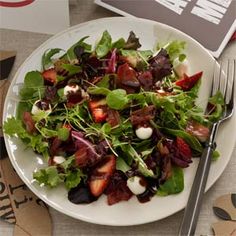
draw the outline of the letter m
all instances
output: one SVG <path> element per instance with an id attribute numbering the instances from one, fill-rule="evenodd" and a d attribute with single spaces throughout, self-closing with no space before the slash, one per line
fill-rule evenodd
<path id="1" fill-rule="evenodd" d="M 205 19 L 206 20 L 215 24 L 219 24 L 226 10 L 224 7 L 220 6 L 215 3 L 214 4 L 214 0 L 211 2 L 208 0 L 198 0 L 197 2 L 197 6 L 196 6 L 192 9 L 191 13 Z M 218 1 L 216 0 L 215 0 L 216 3 Z"/>

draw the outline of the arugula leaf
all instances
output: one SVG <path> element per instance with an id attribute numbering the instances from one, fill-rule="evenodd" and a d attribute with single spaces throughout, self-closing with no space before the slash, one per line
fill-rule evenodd
<path id="1" fill-rule="evenodd" d="M 123 158 L 119 157 L 117 157 L 116 160 L 116 169 L 119 170 L 120 170 L 125 173 L 126 172 L 132 168 L 125 162 Z"/>
<path id="2" fill-rule="evenodd" d="M 106 96 L 106 101 L 109 107 L 116 110 L 120 110 L 124 109 L 124 107 L 128 104 L 129 100 L 126 95 L 126 91 L 122 89 L 117 89 L 108 93 L 107 98 Z"/>
<path id="3" fill-rule="evenodd" d="M 59 174 L 56 166 L 50 166 L 46 168 L 33 173 L 33 178 L 37 180 L 39 183 L 40 184 L 45 184 L 47 186 L 52 187 L 56 187 L 56 186 L 64 181 L 64 176 L 61 174 Z"/>
<path id="4" fill-rule="evenodd" d="M 172 174 L 170 178 L 166 180 L 166 181 L 164 184 L 160 185 L 157 191 L 157 195 L 161 196 L 165 196 L 171 194 L 175 194 L 183 191 L 184 187 L 184 177 L 182 168 L 173 166 L 172 169 Z"/>
<path id="5" fill-rule="evenodd" d="M 42 76 L 40 72 L 38 71 L 32 71 L 27 73 L 24 79 L 24 84 L 20 91 L 20 95 L 22 99 L 34 99 L 38 98 L 43 95 L 45 89 L 44 86 L 44 81 Z"/>
<path id="6" fill-rule="evenodd" d="M 107 88 L 108 90 L 109 87 L 110 75 L 105 75 L 97 84 L 96 82 L 96 86 L 99 87 Z"/>
<path id="7" fill-rule="evenodd" d="M 95 49 L 96 54 L 98 58 L 102 58 L 103 57 L 111 50 L 112 46 L 112 40 L 111 36 L 108 32 L 107 29 L 105 32 L 104 30 L 102 37 L 97 45 Z"/>
<path id="8" fill-rule="evenodd" d="M 66 57 L 70 60 L 68 61 L 74 61 L 72 60 L 77 59 L 77 56 L 76 56 L 74 51 L 76 47 L 81 47 L 85 50 L 83 51 L 90 53 L 92 48 L 92 46 L 84 42 L 85 39 L 89 38 L 89 36 L 84 36 L 86 37 L 81 38 L 78 42 L 73 45 L 68 49 L 66 54 L 62 57 L 68 56 Z"/>
<path id="9" fill-rule="evenodd" d="M 45 70 L 49 68 L 53 65 L 52 58 L 55 54 L 57 54 L 61 51 L 63 51 L 63 49 L 57 48 L 52 48 L 54 49 L 49 49 L 45 51 L 42 57 L 42 64 L 43 70 Z"/>
<path id="10" fill-rule="evenodd" d="M 88 93 L 94 95 L 103 95 L 105 96 L 110 93 L 110 90 L 106 88 L 100 87 L 89 87 L 87 90 Z"/>
<path id="11" fill-rule="evenodd" d="M 76 74 L 82 71 L 82 68 L 79 66 L 71 64 L 62 64 L 61 67 L 66 70 L 69 74 L 67 75 L 70 76 Z"/>
<path id="12" fill-rule="evenodd" d="M 121 147 L 123 151 L 130 155 L 134 160 L 138 166 L 138 170 L 145 176 L 150 177 L 154 177 L 154 174 L 152 170 L 148 169 L 148 168 L 146 164 L 140 156 L 130 144 L 126 145 L 124 145 Z"/>
<path id="13" fill-rule="evenodd" d="M 215 95 L 210 98 L 209 99 L 209 103 L 213 105 L 214 107 L 213 113 L 212 111 L 211 113 L 207 115 L 208 120 L 212 122 L 215 122 L 219 120 L 222 115 L 223 112 L 224 100 L 222 93 L 219 91 L 217 91 L 217 93 Z"/>

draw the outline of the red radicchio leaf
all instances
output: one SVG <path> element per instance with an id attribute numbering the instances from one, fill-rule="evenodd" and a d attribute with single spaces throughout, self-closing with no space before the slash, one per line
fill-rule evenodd
<path id="1" fill-rule="evenodd" d="M 172 72 L 172 65 L 168 54 L 166 50 L 162 48 L 158 54 L 150 59 L 149 62 L 150 63 L 151 71 L 155 81 L 156 81 L 160 80 L 166 76 L 170 75 Z"/>
<path id="2" fill-rule="evenodd" d="M 116 71 L 116 61 L 117 63 L 116 57 L 116 53 L 117 49 L 116 48 L 112 51 L 111 56 L 108 62 L 108 66 L 106 70 L 106 73 L 115 73 Z"/>

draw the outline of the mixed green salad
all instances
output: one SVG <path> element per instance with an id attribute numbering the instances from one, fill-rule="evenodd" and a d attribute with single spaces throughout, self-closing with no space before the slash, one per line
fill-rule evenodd
<path id="1" fill-rule="evenodd" d="M 4 123 L 4 132 L 10 136 L 20 138 L 24 144 L 38 154 L 42 155 L 48 166 L 33 173 L 33 177 L 38 183 L 53 188 L 63 183 L 68 190 L 68 199 L 74 203 L 89 203 L 98 199 L 103 193 L 107 195 L 108 204 L 111 205 L 121 201 L 129 200 L 134 194 L 141 203 L 150 200 L 152 196 L 159 195 L 163 196 L 181 192 L 184 188 L 183 168 L 187 168 L 192 163 L 192 157 L 200 156 L 208 136 L 212 121 L 218 120 L 222 112 L 223 100 L 222 96 L 219 92 L 209 99 L 210 112 L 206 115 L 195 102 L 197 98 L 203 72 L 201 71 L 193 75 L 188 75 L 188 59 L 184 53 L 185 42 L 179 41 L 172 41 L 165 44 L 158 44 L 155 50 L 140 50 L 141 44 L 135 34 L 131 31 L 127 41 L 123 38 L 113 41 L 108 31 L 104 31 L 100 39 L 94 48 L 86 42 L 87 36 L 81 39 L 67 50 L 58 48 L 48 49 L 42 56 L 42 71 L 31 71 L 26 74 L 19 94 L 20 98 L 16 116 L 8 118 Z M 220 156 L 215 150 L 214 158 Z"/>

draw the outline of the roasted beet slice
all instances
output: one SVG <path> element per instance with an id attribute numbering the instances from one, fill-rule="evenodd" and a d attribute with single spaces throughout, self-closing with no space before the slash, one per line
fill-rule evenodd
<path id="1" fill-rule="evenodd" d="M 106 120 L 111 126 L 112 127 L 117 126 L 120 122 L 120 116 L 118 111 L 112 109 L 108 109 L 107 113 L 107 117 Z"/>
<path id="2" fill-rule="evenodd" d="M 127 93 L 132 93 L 139 90 L 140 86 L 140 83 L 138 79 L 137 78 L 136 71 L 131 67 L 130 67 L 128 63 L 124 63 L 126 64 L 123 64 L 118 67 L 117 74 L 118 78 L 117 79 L 117 87 L 121 88 L 126 90 Z"/>
<path id="3" fill-rule="evenodd" d="M 49 148 L 50 155 L 53 156 L 57 155 L 61 151 L 60 147 L 62 143 L 62 142 L 59 138 L 55 137 L 55 139 L 54 137 Z"/>
<path id="4" fill-rule="evenodd" d="M 137 77 L 140 83 L 142 88 L 146 91 L 150 91 L 152 89 L 153 85 L 153 77 L 151 72 L 149 71 L 143 71 L 145 72 L 140 72 L 138 73 L 138 77 Z"/>
<path id="5" fill-rule="evenodd" d="M 133 112 L 132 111 L 131 117 L 131 121 L 134 126 L 141 125 L 142 125 L 148 122 L 154 118 L 155 114 L 155 106 L 153 105 L 151 105 L 140 109 Z"/>
<path id="6" fill-rule="evenodd" d="M 110 180 L 110 182 L 105 192 L 105 193 L 107 196 L 107 200 L 109 205 L 112 205 L 121 201 L 127 201 L 131 198 L 133 194 L 129 189 L 127 186 L 127 178 L 124 173 L 118 170 L 116 170 L 114 174 L 112 176 Z"/>
<path id="7" fill-rule="evenodd" d="M 81 184 L 76 187 L 71 189 L 68 193 L 68 197 L 69 201 L 70 201 L 75 204 L 87 204 L 97 200 L 97 198 L 92 195 L 90 191 L 88 186 L 83 184 Z"/>
<path id="8" fill-rule="evenodd" d="M 23 115 L 23 123 L 25 124 L 27 132 L 31 134 L 35 133 L 37 131 L 35 127 L 35 123 L 32 117 L 30 112 L 24 112 Z"/>

